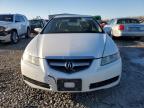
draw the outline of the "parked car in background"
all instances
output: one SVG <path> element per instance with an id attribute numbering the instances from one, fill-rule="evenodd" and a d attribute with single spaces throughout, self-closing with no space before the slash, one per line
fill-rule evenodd
<path id="1" fill-rule="evenodd" d="M 93 17 L 88 16 L 74 15 L 66 15 L 62 16 L 57 16 L 52 19 L 49 22 L 39 35 L 38 35 L 29 43 L 24 52 L 23 56 L 21 60 L 21 69 L 24 81 L 32 87 L 47 90 L 58 92 L 84 92 L 91 91 L 113 87 L 119 83 L 121 76 L 122 66 L 121 59 L 118 48 L 112 39 L 102 30 L 97 21 L 94 21 Z"/>
<path id="2" fill-rule="evenodd" d="M 32 33 L 36 33 L 35 29 L 38 28 L 43 28 L 46 24 L 47 22 L 45 20 L 41 19 L 31 19 L 33 20 L 29 20 L 30 24 L 31 30 Z"/>
<path id="3" fill-rule="evenodd" d="M 26 16 L 19 14 L 0 14 L 0 41 L 3 42 L 8 42 L 17 43 L 22 36 L 23 35 L 25 35 L 25 37 L 29 37 L 30 35 L 30 29 L 29 22 L 26 17 Z"/>
<path id="4" fill-rule="evenodd" d="M 136 37 L 143 36 L 144 36 L 144 24 L 141 24 L 139 21 L 139 20 L 132 18 L 118 18 L 110 20 L 108 24 L 104 27 L 104 31 L 108 33 L 110 35 L 116 37 L 126 36 L 133 37 L 138 36 Z"/>
<path id="5" fill-rule="evenodd" d="M 45 19 L 46 23 L 50 20 L 46 19 L 46 21 Z"/>

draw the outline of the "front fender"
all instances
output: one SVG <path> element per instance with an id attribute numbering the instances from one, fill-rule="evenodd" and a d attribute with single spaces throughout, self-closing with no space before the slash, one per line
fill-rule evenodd
<path id="1" fill-rule="evenodd" d="M 33 38 L 30 42 L 25 49 L 24 54 L 26 54 L 36 57 L 38 57 L 38 46 L 37 48 L 38 42 L 38 37 L 40 36 L 37 36 Z"/>

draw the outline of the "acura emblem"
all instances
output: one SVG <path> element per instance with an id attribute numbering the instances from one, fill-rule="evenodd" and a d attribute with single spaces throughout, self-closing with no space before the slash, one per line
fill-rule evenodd
<path id="1" fill-rule="evenodd" d="M 68 71 L 72 71 L 74 67 L 72 62 L 68 61 L 65 63 L 65 67 Z"/>

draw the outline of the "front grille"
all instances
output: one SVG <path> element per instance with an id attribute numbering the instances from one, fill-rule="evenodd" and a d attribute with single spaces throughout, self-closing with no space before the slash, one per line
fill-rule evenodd
<path id="1" fill-rule="evenodd" d="M 0 36 L 7 36 L 5 35 L 9 34 L 9 32 L 3 31 L 1 31 L 0 34 Z"/>
<path id="2" fill-rule="evenodd" d="M 5 36 L 5 32 L 0 32 L 0 36 Z"/>
<path id="3" fill-rule="evenodd" d="M 91 64 L 93 59 L 47 59 L 48 64 L 52 69 L 62 72 L 68 73 L 72 73 L 84 70 L 88 68 L 89 68 L 89 67 Z"/>

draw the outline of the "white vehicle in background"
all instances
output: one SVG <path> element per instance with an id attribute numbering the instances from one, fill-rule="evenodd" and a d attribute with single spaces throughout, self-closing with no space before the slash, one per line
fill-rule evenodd
<path id="1" fill-rule="evenodd" d="M 133 37 L 139 37 L 143 36 L 144 38 L 144 24 L 141 24 L 139 21 L 139 20 L 132 18 L 118 18 L 110 20 L 108 24 L 106 26 L 105 24 L 104 31 L 106 32 L 110 35 L 116 37 L 126 36 Z"/>
<path id="2" fill-rule="evenodd" d="M 84 92 L 91 91 L 113 87 L 119 83 L 121 76 L 122 67 L 121 58 L 119 54 L 119 50 L 113 40 L 102 30 L 97 21 L 96 21 L 91 17 L 87 16 L 73 15 L 68 15 L 64 16 L 57 16 L 50 20 L 48 24 L 45 27 L 40 34 L 35 37 L 28 45 L 25 50 L 23 56 L 21 60 L 21 69 L 24 81 L 32 87 L 47 90 L 58 92 Z M 39 30 L 41 29 L 36 29 Z"/>
<path id="3" fill-rule="evenodd" d="M 25 35 L 25 37 L 29 37 L 30 35 L 30 29 L 29 22 L 25 16 L 20 14 L 0 14 L 0 41 L 3 42 L 8 42 L 17 43 L 19 39 L 20 39 L 22 35 Z"/>

